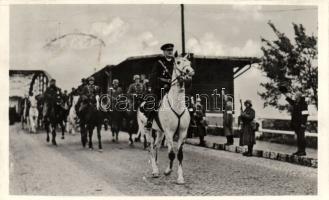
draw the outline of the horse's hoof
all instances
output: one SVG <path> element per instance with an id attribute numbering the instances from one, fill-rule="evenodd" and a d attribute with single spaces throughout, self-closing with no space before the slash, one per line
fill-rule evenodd
<path id="1" fill-rule="evenodd" d="M 55 146 L 57 146 L 56 140 L 55 142 L 53 139 L 52 144 Z"/>
<path id="2" fill-rule="evenodd" d="M 172 170 L 167 171 L 167 169 L 164 173 L 165 176 L 169 176 L 171 174 Z"/>
<path id="3" fill-rule="evenodd" d="M 63 135 L 61 138 L 61 139 L 65 139 Z"/>
<path id="4" fill-rule="evenodd" d="M 185 183 L 184 179 L 178 179 L 176 183 L 179 185 L 184 185 Z"/>
<path id="5" fill-rule="evenodd" d="M 92 151 L 93 149 L 93 147 L 89 147 L 89 150 Z"/>
<path id="6" fill-rule="evenodd" d="M 103 152 L 103 149 L 101 149 L 97 150 L 101 153 Z"/>
<path id="7" fill-rule="evenodd" d="M 48 138 L 46 138 L 46 141 L 49 142 L 51 140 Z"/>
<path id="8" fill-rule="evenodd" d="M 152 173 L 152 178 L 159 178 L 160 174 L 159 176 L 159 173 Z"/>
<path id="9" fill-rule="evenodd" d="M 112 139 L 112 142 L 116 142 L 115 139 Z"/>

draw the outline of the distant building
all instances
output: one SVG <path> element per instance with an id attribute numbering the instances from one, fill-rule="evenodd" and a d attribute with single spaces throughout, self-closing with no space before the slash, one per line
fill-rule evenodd
<path id="1" fill-rule="evenodd" d="M 254 57 L 244 57 L 202 56 L 194 55 L 191 61 L 192 62 L 192 66 L 195 70 L 195 76 L 193 77 L 191 91 L 188 92 L 194 96 L 199 94 L 204 104 L 207 104 L 208 111 L 213 112 L 218 112 L 222 101 L 221 96 L 216 97 L 217 105 L 215 101 L 215 93 L 220 94 L 223 87 L 225 89 L 225 93 L 234 98 L 234 78 L 242 74 L 250 68 L 251 64 L 259 62 L 259 59 Z M 95 76 L 95 84 L 101 87 L 103 93 L 105 93 L 111 84 L 113 79 L 119 79 L 121 85 L 125 90 L 133 81 L 132 79 L 134 74 L 146 74 L 148 79 L 154 64 L 161 55 L 149 55 L 147 56 L 142 56 L 130 57 L 117 65 L 108 65 L 90 76 Z M 207 96 L 209 100 L 205 100 Z"/>
<path id="2" fill-rule="evenodd" d="M 33 92 L 35 94 L 39 94 L 43 93 L 46 89 L 48 85 L 48 83 L 51 78 L 51 76 L 46 72 L 42 70 L 9 70 L 9 102 L 10 108 L 11 110 L 15 109 L 16 115 L 19 115 L 22 111 L 22 109 L 21 102 L 24 97 L 25 94 L 28 94 Z M 13 113 L 13 111 L 10 112 Z"/>

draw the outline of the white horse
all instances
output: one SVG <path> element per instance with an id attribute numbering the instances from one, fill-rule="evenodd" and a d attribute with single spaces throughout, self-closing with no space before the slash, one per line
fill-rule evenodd
<path id="1" fill-rule="evenodd" d="M 36 129 L 38 124 L 38 120 L 39 112 L 37 106 L 37 100 L 35 95 L 31 95 L 33 96 L 29 96 L 29 100 L 30 104 L 29 113 L 27 121 L 28 123 L 29 131 L 33 133 L 36 133 Z"/>
<path id="2" fill-rule="evenodd" d="M 77 118 L 78 118 L 75 107 L 79 99 L 79 96 L 77 95 L 75 96 L 73 96 L 72 105 L 69 111 L 69 114 L 67 118 L 67 132 L 72 133 L 74 135 L 78 125 L 77 124 Z"/>
<path id="3" fill-rule="evenodd" d="M 177 131 L 178 136 L 177 149 L 177 157 L 179 162 L 177 174 L 178 172 L 177 184 L 185 184 L 183 176 L 182 162 L 183 158 L 183 145 L 185 142 L 190 121 L 190 116 L 185 104 L 185 81 L 190 80 L 194 74 L 194 71 L 188 58 L 187 55 L 183 57 L 177 57 L 176 54 L 171 83 L 171 87 L 168 93 L 164 96 L 158 112 L 159 121 L 162 128 L 159 127 L 155 120 L 153 123 L 152 129 L 156 130 L 156 135 L 155 142 L 152 136 L 152 131 L 147 131 L 147 138 L 150 142 L 150 148 L 152 171 L 152 176 L 155 178 L 159 177 L 159 169 L 157 165 L 158 151 L 162 140 L 165 134 L 168 148 L 168 155 L 170 160 L 169 164 L 164 173 L 166 175 L 171 175 L 173 164 L 175 158 L 174 141 L 174 135 Z"/>

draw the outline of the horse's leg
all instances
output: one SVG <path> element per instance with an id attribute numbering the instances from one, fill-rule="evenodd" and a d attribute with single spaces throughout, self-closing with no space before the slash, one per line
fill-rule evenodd
<path id="1" fill-rule="evenodd" d="M 46 141 L 49 142 L 50 140 L 49 135 L 50 129 L 48 121 L 45 121 L 45 127 L 47 135 Z"/>
<path id="2" fill-rule="evenodd" d="M 117 143 L 118 141 L 118 137 L 120 130 L 118 128 L 115 133 L 116 138 L 115 139 Z"/>
<path id="3" fill-rule="evenodd" d="M 63 121 L 61 121 L 60 125 L 61 127 L 62 135 L 61 139 L 65 139 L 65 122 Z"/>
<path id="4" fill-rule="evenodd" d="M 84 122 L 80 122 L 80 126 L 81 140 L 83 148 L 85 148 L 87 141 L 87 133 L 86 126 Z"/>
<path id="5" fill-rule="evenodd" d="M 146 149 L 148 145 L 148 143 L 146 135 L 144 133 L 144 149 Z"/>
<path id="6" fill-rule="evenodd" d="M 89 135 L 89 149 L 92 150 L 93 148 L 92 137 L 93 133 L 93 129 L 94 129 L 93 125 L 88 124 L 87 127 Z"/>
<path id="7" fill-rule="evenodd" d="M 170 161 L 169 164 L 164 173 L 166 176 L 170 175 L 172 171 L 173 166 L 173 162 L 175 158 L 175 153 L 173 149 L 174 144 L 173 142 L 173 138 L 171 137 L 166 137 L 167 139 L 168 152 L 168 156 Z"/>
<path id="8" fill-rule="evenodd" d="M 178 172 L 177 184 L 184 184 L 185 182 L 183 176 L 182 162 L 183 160 L 183 147 L 187 133 L 187 129 L 183 131 L 182 131 L 180 135 L 179 136 L 178 144 L 177 145 L 178 150 L 177 157 L 179 162 L 178 167 L 178 169 L 177 174 Z"/>
<path id="9" fill-rule="evenodd" d="M 133 146 L 134 144 L 134 142 L 132 138 L 132 132 L 131 131 L 127 132 L 129 133 L 129 138 L 130 146 Z"/>
<path id="10" fill-rule="evenodd" d="M 154 178 L 158 178 L 159 176 L 159 171 L 156 161 L 155 150 L 156 146 L 154 140 L 153 136 L 152 138 L 151 136 L 150 143 L 151 141 L 149 148 L 151 162 L 152 172 L 152 177 Z"/>
<path id="11" fill-rule="evenodd" d="M 98 143 L 99 151 L 102 152 L 102 147 L 101 136 L 101 132 L 102 124 L 101 123 L 97 125 L 97 131 Z"/>
<path id="12" fill-rule="evenodd" d="M 141 134 L 141 130 L 139 129 L 136 136 L 134 140 L 136 141 L 134 142 L 140 142 Z"/>
<path id="13" fill-rule="evenodd" d="M 56 146 L 57 146 L 56 139 L 56 130 L 57 124 L 53 124 L 51 125 L 52 127 L 52 144 Z"/>
<path id="14" fill-rule="evenodd" d="M 149 149 L 153 150 L 153 152 L 151 152 L 152 158 L 151 163 L 152 161 L 152 167 L 153 169 L 152 176 L 155 178 L 159 177 L 159 170 L 157 165 L 158 161 L 157 163 L 158 157 L 158 151 L 161 143 L 162 137 L 163 139 L 164 133 L 160 131 L 158 133 L 157 131 L 157 136 L 154 143 L 154 146 Z"/>

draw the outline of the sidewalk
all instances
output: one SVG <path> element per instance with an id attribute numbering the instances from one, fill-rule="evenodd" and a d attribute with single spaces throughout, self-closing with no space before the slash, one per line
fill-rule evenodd
<path id="1" fill-rule="evenodd" d="M 253 154 L 259 157 L 283 161 L 308 166 L 317 167 L 317 149 L 307 148 L 306 151 L 307 155 L 302 157 L 298 156 L 291 156 L 292 153 L 296 152 L 297 148 L 296 146 L 287 145 L 283 144 L 271 143 L 269 142 L 256 140 L 256 145 L 254 146 L 254 150 Z M 224 147 L 226 146 L 222 145 L 226 143 L 226 137 L 220 136 L 207 135 L 205 138 L 206 143 L 206 147 L 238 153 L 244 152 L 246 149 L 246 147 L 239 147 L 239 138 L 234 138 L 234 145 Z M 197 145 L 199 144 L 199 137 L 189 138 L 187 141 L 188 144 Z"/>

